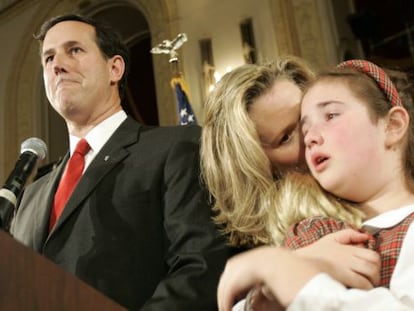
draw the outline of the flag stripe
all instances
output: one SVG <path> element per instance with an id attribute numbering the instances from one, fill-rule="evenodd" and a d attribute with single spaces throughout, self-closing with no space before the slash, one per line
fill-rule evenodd
<path id="1" fill-rule="evenodd" d="M 196 119 L 189 100 L 189 95 L 188 88 L 185 81 L 182 77 L 176 77 L 171 80 L 171 85 L 175 91 L 177 106 L 180 125 L 184 125 L 192 123 L 197 125 L 197 121 Z"/>

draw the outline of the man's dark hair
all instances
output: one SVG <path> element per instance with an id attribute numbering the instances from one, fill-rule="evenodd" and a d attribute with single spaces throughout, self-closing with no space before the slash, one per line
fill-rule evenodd
<path id="1" fill-rule="evenodd" d="M 65 15 L 61 15 L 50 19 L 43 23 L 38 33 L 33 37 L 41 42 L 42 44 L 47 33 L 52 27 L 61 22 L 68 21 L 76 21 L 88 24 L 94 27 L 96 35 L 96 42 L 100 50 L 105 58 L 108 59 L 116 55 L 120 55 L 123 59 L 125 63 L 125 71 L 121 79 L 118 84 L 119 93 L 122 99 L 124 96 L 127 83 L 127 76 L 129 72 L 130 60 L 129 51 L 126 45 L 122 41 L 120 35 L 110 26 L 104 23 L 82 15 L 74 14 L 69 14 Z"/>

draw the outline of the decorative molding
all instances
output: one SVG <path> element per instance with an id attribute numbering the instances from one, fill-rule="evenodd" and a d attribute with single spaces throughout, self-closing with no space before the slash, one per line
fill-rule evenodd
<path id="1" fill-rule="evenodd" d="M 293 9 L 292 2 L 283 0 L 269 0 L 269 4 L 271 9 L 271 13 L 275 31 L 276 39 L 279 55 L 283 55 L 292 54 L 297 56 L 301 56 L 301 51 L 299 45 L 295 19 L 295 15 Z"/>
<path id="2" fill-rule="evenodd" d="M 325 49 L 324 37 L 321 30 L 320 19 L 317 6 L 316 1 L 312 0 L 293 0 L 292 3 L 295 15 L 296 26 L 301 53 L 301 56 L 317 68 L 325 67 L 327 57 Z"/>
<path id="3" fill-rule="evenodd" d="M 2 0 L 0 3 L 0 12 L 7 9 L 18 2 L 20 1 L 17 0 Z"/>
<path id="4" fill-rule="evenodd" d="M 3 5 L 2 0 L 0 0 L 0 25 L 6 23 L 10 20 L 17 17 L 22 13 L 20 12 L 27 10 L 36 5 L 39 3 L 39 0 L 16 0 L 8 1 L 11 3 L 7 5 Z"/>

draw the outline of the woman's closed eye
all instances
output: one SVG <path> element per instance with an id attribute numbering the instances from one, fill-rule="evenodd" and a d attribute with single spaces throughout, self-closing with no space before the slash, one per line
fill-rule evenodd
<path id="1" fill-rule="evenodd" d="M 299 132 L 301 129 L 300 124 L 299 122 L 287 128 L 285 132 L 282 136 L 280 140 L 279 139 L 279 144 L 280 146 L 285 145 L 290 143 Z"/>
<path id="2" fill-rule="evenodd" d="M 261 145 L 265 148 L 271 148 L 275 149 L 283 146 L 288 144 L 292 141 L 295 134 L 296 129 L 293 130 L 282 134 L 280 134 L 282 135 L 270 142 L 263 139 L 261 139 Z"/>
<path id="3" fill-rule="evenodd" d="M 294 133 L 292 132 L 284 134 L 279 143 L 279 145 L 283 145 L 289 143 L 292 139 Z"/>

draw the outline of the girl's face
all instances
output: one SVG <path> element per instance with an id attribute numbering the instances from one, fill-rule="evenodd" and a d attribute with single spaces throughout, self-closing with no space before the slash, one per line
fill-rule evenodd
<path id="1" fill-rule="evenodd" d="M 301 116 L 302 133 L 304 137 L 306 160 L 313 176 L 318 180 L 322 187 L 340 197 L 357 202 L 365 201 L 375 196 L 373 189 L 377 189 L 385 179 L 382 173 L 387 165 L 385 158 L 385 121 L 381 119 L 375 122 L 370 118 L 366 104 L 355 96 L 349 89 L 347 85 L 338 81 L 326 81 L 322 80 L 309 89 L 302 101 Z"/>
<path id="2" fill-rule="evenodd" d="M 300 162 L 304 162 L 303 144 L 298 124 L 300 113 L 300 103 L 302 92 L 296 84 L 286 79 L 282 79 L 275 82 L 275 83 L 269 92 L 257 98 L 249 110 L 249 115 L 255 125 L 263 148 L 273 167 L 279 169 L 283 167 L 295 166 Z"/>

